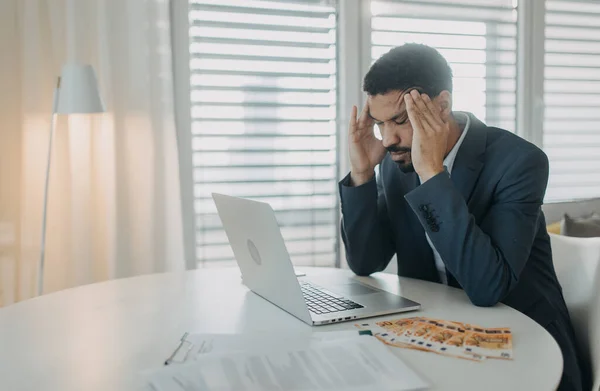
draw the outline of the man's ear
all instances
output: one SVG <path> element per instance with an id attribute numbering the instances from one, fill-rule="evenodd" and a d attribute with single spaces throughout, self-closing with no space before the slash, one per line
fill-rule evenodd
<path id="1" fill-rule="evenodd" d="M 438 107 L 440 107 L 440 115 L 443 121 L 447 122 L 451 116 L 452 110 L 452 96 L 450 92 L 444 89 L 435 99 L 435 103 L 436 101 Z"/>

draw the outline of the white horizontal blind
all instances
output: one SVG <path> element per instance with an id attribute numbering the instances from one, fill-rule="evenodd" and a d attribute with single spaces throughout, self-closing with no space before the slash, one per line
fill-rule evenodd
<path id="1" fill-rule="evenodd" d="M 545 201 L 573 200 L 600 196 L 600 1 L 563 1 L 547 0 L 546 4 L 544 88 L 544 103 L 545 103 L 543 144 L 550 161 L 550 177 Z"/>
<path id="2" fill-rule="evenodd" d="M 371 1 L 371 17 L 372 32 L 371 36 L 373 61 L 394 47 L 410 42 L 425 44 L 436 48 L 446 59 L 453 70 L 454 78 L 453 109 L 471 112 L 489 125 L 501 127 L 510 131 L 515 131 L 516 113 L 517 6 L 514 0 L 449 0 L 445 1 L 415 0 L 398 0 L 394 1 Z"/>
<path id="3" fill-rule="evenodd" d="M 338 207 L 336 183 L 336 7 L 333 1 L 190 0 L 190 15 L 193 157 L 194 164 L 195 210 L 197 217 L 197 256 L 200 266 L 234 259 L 210 194 L 216 192 L 268 202 L 274 208 L 293 262 L 298 265 L 333 265 L 335 261 L 338 218 Z"/>

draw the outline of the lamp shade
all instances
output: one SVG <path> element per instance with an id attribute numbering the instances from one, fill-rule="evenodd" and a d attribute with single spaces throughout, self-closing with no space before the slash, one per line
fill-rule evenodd
<path id="1" fill-rule="evenodd" d="M 104 112 L 104 106 L 100 96 L 95 71 L 91 65 L 77 64 L 67 64 L 62 68 L 60 83 L 58 89 L 58 98 L 55 113 L 60 114 L 93 113 L 97 113 Z"/>

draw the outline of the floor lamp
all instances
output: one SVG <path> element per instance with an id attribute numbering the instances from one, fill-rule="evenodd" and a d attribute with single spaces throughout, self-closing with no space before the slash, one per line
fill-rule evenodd
<path id="1" fill-rule="evenodd" d="M 100 97 L 96 75 L 94 70 L 91 65 L 77 64 L 67 64 L 63 68 L 54 91 L 51 122 L 45 179 L 43 205 L 41 247 L 40 258 L 38 268 L 38 296 L 43 293 L 44 264 L 45 256 L 47 208 L 50 168 L 55 127 L 56 115 L 85 114 L 99 113 L 104 112 L 104 106 Z"/>

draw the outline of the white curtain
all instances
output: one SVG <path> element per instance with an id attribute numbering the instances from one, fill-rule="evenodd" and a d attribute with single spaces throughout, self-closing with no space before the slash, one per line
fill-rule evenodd
<path id="1" fill-rule="evenodd" d="M 108 112 L 100 115 L 58 117 L 50 177 L 44 293 L 93 282 L 142 274 L 185 269 L 176 135 L 174 122 L 169 11 L 169 0 L 0 0 L 0 306 L 35 296 L 41 236 L 42 204 L 53 89 L 63 64 L 67 62 L 89 63 L 96 69 L 100 90 Z"/>

